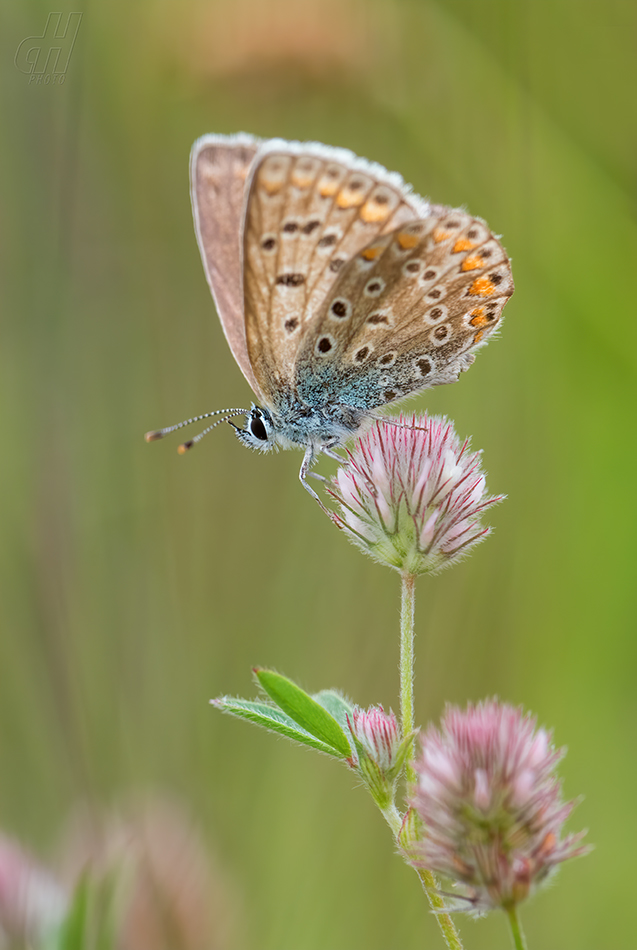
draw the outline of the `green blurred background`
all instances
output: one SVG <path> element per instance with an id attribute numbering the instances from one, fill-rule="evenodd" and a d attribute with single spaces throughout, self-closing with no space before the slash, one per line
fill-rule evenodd
<path id="1" fill-rule="evenodd" d="M 250 455 L 223 426 L 186 458 L 176 456 L 176 440 L 146 446 L 143 431 L 211 409 L 245 404 L 251 395 L 225 343 L 207 287 L 193 233 L 188 192 L 188 153 L 199 134 L 238 131 L 339 144 L 399 171 L 422 194 L 486 217 L 511 254 L 517 288 L 501 334 L 457 385 L 425 394 L 414 406 L 448 414 L 483 453 L 491 491 L 509 494 L 489 519 L 497 530 L 465 563 L 417 586 L 417 721 L 435 720 L 448 700 L 460 703 L 494 694 L 532 709 L 570 750 L 562 768 L 567 796 L 585 796 L 569 828 L 589 827 L 594 854 L 561 870 L 558 882 L 522 909 L 531 949 L 595 950 L 630 945 L 635 887 L 636 777 L 635 388 L 636 4 L 622 0 L 352 0 L 87 3 L 64 85 L 34 85 L 13 63 L 21 39 L 42 33 L 50 6 L 14 0 L 4 4 L 0 62 L 2 109 L 0 207 L 3 266 L 2 425 L 2 634 L 0 644 L 0 824 L 52 861 L 65 820 L 79 800 L 106 807 L 134 790 L 160 789 L 180 798 L 195 816 L 241 911 L 230 950 L 409 950 L 442 945 L 414 874 L 402 864 L 369 797 L 334 763 L 213 712 L 207 699 L 223 693 L 252 695 L 251 665 L 272 665 L 312 690 L 338 685 L 359 703 L 397 706 L 398 577 L 367 560 L 334 529 L 297 483 L 299 457 Z M 484 921 L 459 920 L 468 950 L 508 947 L 505 920 L 494 914 Z"/>

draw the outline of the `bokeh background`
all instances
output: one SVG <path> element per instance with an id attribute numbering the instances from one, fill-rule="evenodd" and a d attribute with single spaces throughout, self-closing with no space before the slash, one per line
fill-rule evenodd
<path id="1" fill-rule="evenodd" d="M 533 710 L 569 751 L 562 768 L 567 796 L 585 795 L 569 827 L 589 827 L 594 854 L 561 870 L 557 883 L 522 909 L 530 947 L 590 950 L 629 944 L 633 926 L 637 769 L 635 518 L 635 305 L 636 5 L 624 0 L 267 0 L 77 3 L 84 15 L 63 85 L 36 85 L 13 64 L 21 40 L 42 34 L 49 8 L 44 2 L 4 3 L 0 55 L 2 112 L 0 201 L 3 296 L 1 486 L 0 825 L 54 864 L 65 824 L 80 801 L 101 810 L 146 789 L 175 797 L 190 811 L 238 912 L 227 950 L 408 950 L 442 945 L 414 874 L 402 864 L 370 799 L 338 765 L 213 711 L 207 700 L 222 693 L 252 695 L 251 666 L 272 665 L 312 690 L 340 686 L 358 703 L 397 706 L 398 578 L 349 546 L 297 484 L 299 457 L 249 455 L 224 426 L 184 459 L 173 442 L 145 445 L 143 431 L 211 409 L 245 404 L 251 395 L 224 342 L 192 235 L 187 154 L 199 134 L 239 131 L 340 144 L 399 171 L 419 192 L 486 217 L 512 256 L 516 288 L 502 331 L 458 384 L 423 395 L 413 406 L 447 414 L 483 453 L 491 490 L 509 496 L 490 516 L 496 532 L 464 564 L 417 586 L 417 721 L 437 719 L 446 701 L 462 703 L 494 694 Z M 482 921 L 459 920 L 468 950 L 509 946 L 504 918 L 494 915 Z"/>

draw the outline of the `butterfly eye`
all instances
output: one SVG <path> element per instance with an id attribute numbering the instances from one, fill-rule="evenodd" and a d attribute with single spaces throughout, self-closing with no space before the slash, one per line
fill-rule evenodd
<path id="1" fill-rule="evenodd" d="M 265 426 L 260 417 L 253 415 L 250 419 L 249 426 L 251 434 L 256 438 L 262 441 L 268 441 L 268 435 Z"/>

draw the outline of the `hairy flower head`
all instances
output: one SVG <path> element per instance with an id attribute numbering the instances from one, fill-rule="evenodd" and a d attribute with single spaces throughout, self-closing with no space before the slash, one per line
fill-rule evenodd
<path id="1" fill-rule="evenodd" d="M 562 802 L 560 784 L 554 772 L 565 750 L 552 747 L 550 733 L 536 727 L 535 719 L 520 709 L 492 700 L 462 709 L 448 706 L 439 731 L 431 726 L 422 738 L 422 751 L 415 763 L 418 781 L 412 803 L 425 826 L 424 836 L 411 855 L 412 862 L 466 885 L 466 905 L 461 902 L 454 909 L 482 912 L 497 907 L 509 908 L 523 899 L 563 861 L 588 851 L 577 845 L 585 832 L 563 836 L 563 826 L 576 802 Z"/>
<path id="2" fill-rule="evenodd" d="M 360 548 L 377 560 L 402 572 L 417 574 L 437 572 L 463 555 L 491 531 L 480 523 L 481 513 L 504 496 L 488 496 L 479 453 L 470 453 L 468 440 L 461 444 L 449 420 L 425 415 L 397 418 L 378 421 L 356 443 L 326 488 L 341 510 L 332 514 L 333 519 Z"/>

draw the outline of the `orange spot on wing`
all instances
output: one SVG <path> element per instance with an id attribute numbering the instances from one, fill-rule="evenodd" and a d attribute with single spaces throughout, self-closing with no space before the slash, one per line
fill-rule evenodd
<path id="1" fill-rule="evenodd" d="M 336 204 L 338 208 L 346 209 L 360 205 L 363 201 L 365 197 L 358 192 L 359 191 L 353 192 L 346 189 L 340 192 L 336 200 Z"/>
<path id="2" fill-rule="evenodd" d="M 387 218 L 389 214 L 389 209 L 386 207 L 377 205 L 368 201 L 361 210 L 361 218 L 367 223 L 381 222 Z"/>
<path id="3" fill-rule="evenodd" d="M 282 177 L 278 175 L 269 175 L 262 171 L 259 177 L 259 183 L 264 190 L 269 194 L 274 194 L 281 190 L 283 183 Z"/>
<path id="4" fill-rule="evenodd" d="M 451 237 L 451 232 L 446 232 L 440 229 L 435 229 L 433 233 L 434 240 L 437 244 Z"/>
<path id="5" fill-rule="evenodd" d="M 271 163 L 269 161 L 265 166 L 260 169 L 258 175 L 258 182 L 264 188 L 268 194 L 275 194 L 280 191 L 284 184 L 285 180 L 285 173 L 278 167 L 274 166 L 270 167 Z"/>
<path id="6" fill-rule="evenodd" d="M 338 189 L 338 183 L 333 181 L 326 181 L 320 185 L 319 190 L 321 197 L 329 197 L 334 195 Z"/>
<path id="7" fill-rule="evenodd" d="M 479 268 L 484 265 L 484 260 L 478 255 L 466 258 L 463 262 L 461 266 L 461 271 L 467 271 Z"/>
<path id="8" fill-rule="evenodd" d="M 461 238 L 456 241 L 451 253 L 458 253 L 464 251 L 470 250 L 475 246 L 475 242 L 469 240 L 465 238 Z"/>
<path id="9" fill-rule="evenodd" d="M 297 170 L 292 174 L 292 180 L 295 185 L 300 188 L 306 188 L 311 185 L 313 180 L 313 176 L 305 172 L 301 172 Z"/>
<path id="10" fill-rule="evenodd" d="M 383 250 L 383 246 L 376 245 L 371 247 L 367 248 L 361 252 L 361 256 L 366 260 L 370 261 L 375 259 L 381 254 Z"/>
<path id="11" fill-rule="evenodd" d="M 419 243 L 419 236 L 405 232 L 398 233 L 397 239 L 398 243 L 402 249 L 411 249 Z"/>
<path id="12" fill-rule="evenodd" d="M 468 293 L 472 295 L 487 296 L 491 295 L 495 291 L 495 286 L 491 280 L 487 277 L 479 277 L 474 280 L 468 291 Z"/>
<path id="13" fill-rule="evenodd" d="M 476 327 L 481 327 L 486 326 L 488 322 L 486 315 L 486 311 L 484 307 L 478 307 L 472 311 L 472 317 L 469 322 L 471 326 Z"/>
<path id="14" fill-rule="evenodd" d="M 474 344 L 478 344 L 482 339 L 484 335 L 484 330 L 480 330 L 475 334 L 474 339 Z"/>

